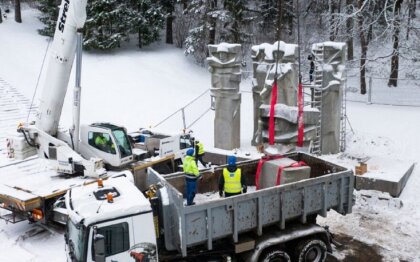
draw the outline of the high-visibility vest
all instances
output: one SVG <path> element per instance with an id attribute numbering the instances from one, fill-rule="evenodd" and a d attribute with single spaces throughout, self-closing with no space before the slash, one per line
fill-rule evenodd
<path id="1" fill-rule="evenodd" d="M 187 177 L 196 178 L 199 176 L 199 172 L 198 168 L 194 159 L 194 157 L 190 156 L 186 156 L 183 162 L 183 170 L 185 174 Z"/>
<path id="2" fill-rule="evenodd" d="M 197 145 L 198 147 L 198 155 L 201 155 L 205 153 L 204 151 L 204 147 L 203 143 L 199 142 Z"/>
<path id="3" fill-rule="evenodd" d="M 95 144 L 98 145 L 105 145 L 107 141 L 107 140 L 106 138 L 101 136 L 97 136 L 95 140 Z"/>
<path id="4" fill-rule="evenodd" d="M 227 168 L 224 168 L 223 170 L 224 184 L 224 189 L 225 193 L 240 193 L 242 188 L 241 181 L 241 169 L 237 168 L 238 169 L 234 172 L 229 172 Z"/>

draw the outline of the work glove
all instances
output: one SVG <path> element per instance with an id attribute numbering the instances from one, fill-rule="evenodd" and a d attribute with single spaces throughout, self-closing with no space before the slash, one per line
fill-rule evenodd
<path id="1" fill-rule="evenodd" d="M 245 185 L 242 190 L 243 193 L 247 193 L 247 187 Z"/>
<path id="2" fill-rule="evenodd" d="M 219 196 L 222 197 L 223 197 L 223 191 L 219 191 Z"/>

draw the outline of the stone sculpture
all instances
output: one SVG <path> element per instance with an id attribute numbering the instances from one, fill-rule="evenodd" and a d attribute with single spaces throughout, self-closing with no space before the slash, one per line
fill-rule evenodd
<path id="1" fill-rule="evenodd" d="M 241 72 L 242 52 L 240 44 L 234 44 L 222 43 L 217 45 L 209 45 L 209 56 L 207 59 L 209 66 L 209 70 L 212 74 L 211 79 L 212 84 L 211 95 L 213 97 L 215 114 L 214 127 L 214 147 L 229 150 L 240 147 L 240 115 L 241 95 L 239 92 L 239 87 L 241 79 Z"/>
<path id="2" fill-rule="evenodd" d="M 342 118 L 342 108 L 345 79 L 346 43 L 328 42 L 314 44 L 312 47 L 312 52 L 315 59 L 315 64 L 320 66 L 315 71 L 315 83 L 321 83 L 322 92 L 321 115 L 321 154 L 334 154 L 340 152 L 340 122 L 346 120 Z M 322 72 L 317 73 L 317 70 L 321 70 Z M 316 79 L 320 77 L 322 79 Z"/>

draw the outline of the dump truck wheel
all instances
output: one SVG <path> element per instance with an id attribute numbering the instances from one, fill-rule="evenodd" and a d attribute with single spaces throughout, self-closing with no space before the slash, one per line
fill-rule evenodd
<path id="1" fill-rule="evenodd" d="M 327 247 L 324 241 L 317 239 L 306 239 L 308 240 L 303 240 L 299 242 L 295 250 L 295 261 L 302 262 L 322 262 L 326 260 L 327 254 Z"/>
<path id="2" fill-rule="evenodd" d="M 290 257 L 285 251 L 279 249 L 273 248 L 271 248 L 266 251 L 265 250 L 258 260 L 261 262 L 291 262 L 291 258 Z"/>

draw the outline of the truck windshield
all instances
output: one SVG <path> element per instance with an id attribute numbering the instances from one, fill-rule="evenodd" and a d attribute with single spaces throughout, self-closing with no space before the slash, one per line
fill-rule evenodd
<path id="1" fill-rule="evenodd" d="M 120 129 L 116 129 L 112 131 L 114 136 L 116 140 L 117 146 L 121 154 L 121 158 L 123 158 L 132 155 L 132 152 L 130 143 L 126 134 L 124 130 Z"/>
<path id="2" fill-rule="evenodd" d="M 78 227 L 69 219 L 67 223 L 68 237 L 68 249 L 71 260 L 71 261 L 75 261 L 79 262 L 84 260 L 84 252 L 85 240 L 86 240 L 85 236 L 86 232 L 85 227 L 81 226 Z"/>

